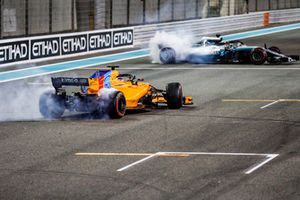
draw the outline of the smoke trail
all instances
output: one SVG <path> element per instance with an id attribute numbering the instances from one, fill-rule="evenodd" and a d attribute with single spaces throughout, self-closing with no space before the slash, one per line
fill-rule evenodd
<path id="1" fill-rule="evenodd" d="M 151 39 L 149 43 L 150 53 L 153 63 L 161 63 L 159 56 L 160 48 L 163 47 L 170 47 L 174 49 L 176 53 L 176 60 L 178 61 L 185 60 L 186 57 L 188 53 L 192 46 L 193 37 L 190 35 L 185 34 L 177 32 L 173 33 L 167 33 L 164 31 L 160 31 L 162 32 L 156 32 L 155 36 Z"/>
<path id="2" fill-rule="evenodd" d="M 39 111 L 39 99 L 40 95 L 46 91 L 53 90 L 49 85 L 39 85 L 39 83 L 45 83 L 50 80 L 45 78 L 40 78 L 28 85 L 25 81 L 15 81 L 7 83 L 0 84 L 0 96 L 1 94 L 0 103 L 0 121 L 7 121 L 28 120 L 34 120 L 41 119 L 42 117 Z"/>

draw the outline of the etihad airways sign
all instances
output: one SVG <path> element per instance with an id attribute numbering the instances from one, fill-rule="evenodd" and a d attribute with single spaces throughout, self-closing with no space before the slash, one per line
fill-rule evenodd
<path id="1" fill-rule="evenodd" d="M 134 28 L 123 28 L 121 29 L 115 29 L 96 31 L 72 33 L 68 34 L 52 35 L 15 39 L 11 39 L 0 40 L 0 66 L 22 63 L 39 61 L 43 61 L 56 58 L 62 58 L 68 56 L 73 56 L 110 50 L 133 47 L 134 33 Z"/>

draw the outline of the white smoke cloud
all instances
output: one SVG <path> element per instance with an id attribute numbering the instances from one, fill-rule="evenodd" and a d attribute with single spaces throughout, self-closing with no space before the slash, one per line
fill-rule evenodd
<path id="1" fill-rule="evenodd" d="M 43 93 L 51 91 L 54 93 L 54 89 L 51 83 L 51 77 L 41 77 L 32 81 L 15 81 L 7 83 L 0 84 L 0 121 L 20 121 L 43 120 L 44 118 L 41 114 L 39 110 L 39 101 L 40 97 Z M 102 88 L 98 95 L 100 99 L 98 102 L 99 110 L 98 116 L 92 118 L 106 119 L 110 119 L 108 114 L 110 107 L 110 103 L 112 99 L 112 96 L 117 90 L 113 88 Z"/>
<path id="2" fill-rule="evenodd" d="M 154 37 L 150 39 L 149 45 L 151 60 L 152 58 L 153 63 L 161 63 L 161 62 L 159 58 L 160 47 L 170 47 L 174 49 L 176 53 L 177 57 L 177 60 L 184 60 L 187 54 L 192 46 L 193 40 L 193 36 L 182 32 L 182 31 L 172 33 L 168 33 L 164 31 L 160 31 L 156 33 Z"/>
<path id="3" fill-rule="evenodd" d="M 50 84 L 49 78 L 40 78 L 29 84 L 24 81 L 16 81 L 5 83 L 0 84 L 0 121 L 11 121 L 32 120 L 37 120 L 42 118 L 42 117 L 39 111 L 39 99 L 40 95 L 46 91 L 53 90 Z M 38 83 L 47 83 L 42 85 Z"/>

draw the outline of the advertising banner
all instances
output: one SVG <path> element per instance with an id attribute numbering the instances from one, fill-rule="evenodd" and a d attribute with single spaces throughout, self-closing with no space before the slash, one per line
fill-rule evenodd
<path id="1" fill-rule="evenodd" d="M 133 47 L 134 28 L 123 28 L 121 29 L 115 29 L 96 31 L 72 33 L 67 34 L 53 35 L 15 39 L 10 39 L 0 40 L 0 67 L 15 64 L 23 63 L 27 62 L 44 61 L 57 58 L 63 58 L 69 56 L 84 55 L 97 52 Z"/>

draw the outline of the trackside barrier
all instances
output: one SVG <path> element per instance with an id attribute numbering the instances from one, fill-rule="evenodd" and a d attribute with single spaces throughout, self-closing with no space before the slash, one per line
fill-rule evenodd
<path id="1" fill-rule="evenodd" d="M 141 48 L 148 47 L 149 40 L 154 36 L 157 31 L 176 32 L 180 33 L 184 35 L 189 34 L 197 39 L 205 35 L 210 35 L 218 33 L 223 34 L 227 32 L 239 31 L 247 29 L 266 26 L 275 23 L 284 23 L 300 21 L 300 8 L 295 9 L 276 10 L 265 12 L 258 12 L 240 15 L 219 17 L 192 20 L 175 22 L 146 25 L 116 29 L 107 29 L 95 31 L 73 33 L 42 36 L 4 40 L 0 40 L 0 67 L 32 62 L 46 61 L 52 59 L 72 57 L 110 50 L 115 50 L 123 48 Z"/>
<path id="2" fill-rule="evenodd" d="M 264 27 L 270 26 L 269 25 L 269 21 L 270 13 L 269 12 L 265 12 L 264 15 L 264 19 L 263 23 Z"/>
<path id="3" fill-rule="evenodd" d="M 297 9 L 289 9 L 285 10 L 269 11 L 270 15 L 270 24 L 275 23 L 286 23 L 291 22 L 300 21 L 300 10 L 299 8 Z"/>
<path id="4" fill-rule="evenodd" d="M 222 17 L 201 19 L 185 21 L 177 22 L 165 23 L 139 26 L 135 26 L 134 41 L 135 47 L 146 47 L 150 39 L 154 36 L 157 31 L 176 32 L 184 34 L 192 34 L 195 38 L 199 38 L 205 35 L 209 35 L 218 33 L 223 34 L 224 32 L 245 30 L 246 29 L 267 26 L 274 23 L 280 23 L 300 21 L 300 10 L 298 7 L 297 9 L 277 10 L 265 12 L 257 12 L 253 13 L 234 16 L 226 16 Z"/>
<path id="5" fill-rule="evenodd" d="M 134 39 L 134 31 L 132 27 L 127 27 L 127 28 L 103 30 L 97 31 L 82 32 L 63 34 L 51 35 L 32 37 L 13 39 L 0 40 L 0 67 L 15 64 L 43 61 L 60 58 L 66 58 L 66 57 L 83 55 L 110 50 L 114 50 L 124 48 L 132 48 Z"/>

